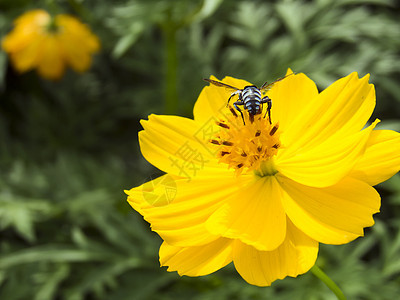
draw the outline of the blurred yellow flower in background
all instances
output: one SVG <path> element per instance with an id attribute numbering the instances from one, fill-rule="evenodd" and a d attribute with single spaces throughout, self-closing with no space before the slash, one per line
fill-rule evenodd
<path id="1" fill-rule="evenodd" d="M 374 130 L 377 121 L 365 126 L 375 107 L 375 89 L 366 76 L 360 79 L 355 72 L 337 81 L 320 93 L 313 81 L 303 74 L 290 76 L 279 82 L 267 93 L 272 100 L 272 124 L 264 117 L 265 111 L 251 119 L 245 110 L 245 125 L 235 109 L 226 107 L 230 92 L 221 87 L 209 86 L 203 89 L 194 107 L 194 119 L 171 116 L 150 116 L 148 121 L 142 121 L 143 130 L 138 134 L 142 153 L 149 162 L 168 174 L 127 191 L 129 204 L 139 212 L 164 241 L 159 252 L 161 265 L 168 266 L 168 271 L 178 271 L 179 275 L 198 276 L 212 273 L 233 261 L 235 268 L 248 283 L 266 287 L 276 280 L 305 273 L 313 266 L 317 257 L 319 243 L 332 244 L 345 244 L 363 235 L 363 228 L 374 225 L 373 215 L 380 210 L 380 196 L 372 186 L 384 181 L 400 170 L 400 133 L 388 130 Z M 222 82 L 240 89 L 251 84 L 243 80 L 227 77 Z"/>
<path id="2" fill-rule="evenodd" d="M 50 79 L 59 79 L 64 73 L 66 67 L 69 66 L 77 72 L 84 72 L 90 67 L 92 60 L 92 54 L 98 51 L 100 47 L 99 39 L 90 30 L 87 26 L 72 16 L 62 14 L 56 15 L 53 19 L 49 13 L 43 10 L 32 10 L 18 17 L 14 22 L 15 28 L 3 39 L 2 44 L 4 51 L 8 53 L 15 68 L 22 73 L 36 68 L 38 72 L 43 78 Z"/>

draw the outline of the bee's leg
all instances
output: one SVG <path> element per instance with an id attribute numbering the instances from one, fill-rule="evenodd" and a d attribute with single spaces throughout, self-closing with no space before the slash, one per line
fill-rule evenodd
<path id="1" fill-rule="evenodd" d="M 264 117 L 264 119 L 267 113 L 268 113 L 269 120 L 270 124 L 272 124 L 271 119 L 271 113 L 272 103 L 271 99 L 267 96 L 265 96 L 261 101 L 262 104 L 267 103 L 267 107 Z"/>
<path id="2" fill-rule="evenodd" d="M 245 126 L 244 116 L 241 109 L 237 106 L 240 105 L 244 105 L 243 101 L 236 101 L 238 102 L 234 102 L 233 104 L 237 111 L 238 110 L 240 113 L 244 124 Z"/>
<path id="3" fill-rule="evenodd" d="M 252 124 L 254 121 L 254 115 L 249 113 L 249 119 Z"/>
<path id="4" fill-rule="evenodd" d="M 235 95 L 239 94 L 239 98 L 240 102 L 242 100 L 241 97 L 241 91 L 239 90 L 234 92 L 233 92 L 229 98 L 227 104 L 227 108 L 228 106 L 230 101 Z"/>

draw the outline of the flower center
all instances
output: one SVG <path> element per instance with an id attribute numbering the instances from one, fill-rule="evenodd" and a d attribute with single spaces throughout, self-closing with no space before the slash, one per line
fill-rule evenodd
<path id="1" fill-rule="evenodd" d="M 278 128 L 278 124 L 270 125 L 268 118 L 263 118 L 263 114 L 259 114 L 252 116 L 244 111 L 245 124 L 240 116 L 231 108 L 232 115 L 225 120 L 216 121 L 221 130 L 209 141 L 217 147 L 217 156 L 221 163 L 225 163 L 236 170 L 236 174 L 239 175 L 243 172 L 246 173 L 252 171 L 259 176 L 275 175 L 277 172 L 273 163 L 273 156 L 277 154 L 280 144 Z"/>

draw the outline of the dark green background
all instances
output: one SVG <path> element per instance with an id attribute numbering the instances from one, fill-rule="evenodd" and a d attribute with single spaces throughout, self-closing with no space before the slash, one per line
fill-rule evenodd
<path id="1" fill-rule="evenodd" d="M 12 20 L 31 8 L 46 8 L 57 12 L 73 14 L 89 25 L 102 42 L 102 50 L 95 58 L 91 70 L 81 75 L 68 71 L 62 80 L 54 82 L 43 80 L 35 72 L 19 75 L 12 69 L 4 51 L 0 53 L 0 299 L 66 299 L 70 300 L 87 299 L 335 299 L 334 295 L 317 279 L 310 274 L 275 282 L 272 287 L 262 288 L 249 285 L 229 266 L 209 276 L 197 278 L 182 277 L 159 268 L 158 250 L 161 240 L 127 203 L 123 190 L 139 185 L 159 172 L 141 157 L 136 134 L 141 128 L 139 122 L 151 113 L 192 116 L 192 107 L 205 83 L 201 79 L 213 74 L 220 78 L 227 75 L 245 79 L 258 85 L 284 75 L 289 66 L 296 72 L 303 72 L 316 82 L 321 90 L 336 80 L 354 71 L 363 76 L 369 72 L 377 94 L 377 106 L 373 116 L 382 120 L 378 128 L 400 130 L 400 8 L 394 1 L 383 0 L 255 1 L 225 1 L 221 0 L 197 1 L 125 1 L 85 0 L 56 1 L 0 0 L 0 38 L 12 30 Z M 400 293 L 400 179 L 398 175 L 377 187 L 382 196 L 382 208 L 372 229 L 367 229 L 365 237 L 343 246 L 321 246 L 318 265 L 339 284 L 349 299 L 395 299 Z"/>

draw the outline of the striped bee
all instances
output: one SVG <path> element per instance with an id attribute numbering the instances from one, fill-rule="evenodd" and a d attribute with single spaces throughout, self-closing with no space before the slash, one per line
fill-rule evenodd
<path id="1" fill-rule="evenodd" d="M 280 81 L 295 73 L 292 73 L 280 78 L 269 84 L 266 82 L 259 88 L 254 85 L 247 86 L 242 89 L 237 88 L 232 86 L 215 80 L 209 79 L 203 79 L 206 81 L 214 85 L 219 87 L 223 87 L 233 92 L 232 93 L 228 100 L 227 107 L 232 99 L 236 95 L 238 95 L 238 101 L 234 102 L 233 105 L 238 112 L 240 113 L 244 124 L 245 124 L 243 113 L 239 106 L 243 106 L 244 110 L 246 110 L 249 114 L 250 119 L 253 120 L 255 115 L 262 113 L 263 108 L 263 104 L 267 104 L 267 108 L 264 117 L 268 114 L 270 124 L 271 122 L 271 113 L 272 103 L 271 99 L 267 96 L 262 97 L 262 94 L 271 89 L 276 82 Z"/>

